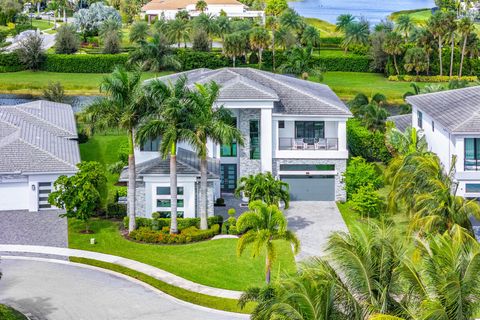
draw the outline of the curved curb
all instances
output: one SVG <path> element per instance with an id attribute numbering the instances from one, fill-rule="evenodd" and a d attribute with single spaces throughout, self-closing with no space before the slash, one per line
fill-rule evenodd
<path id="1" fill-rule="evenodd" d="M 140 272 L 174 286 L 190 291 L 207 295 L 230 299 L 240 299 L 242 292 L 211 287 L 196 283 L 150 265 L 133 260 L 117 256 L 89 251 L 74 249 L 43 246 L 19 245 L 0 245 L 0 252 L 31 253 L 53 255 L 67 257 L 73 256 L 78 257 L 92 259 L 115 264 Z"/>
<path id="2" fill-rule="evenodd" d="M 170 295 L 148 284 L 136 279 L 126 275 L 110 270 L 89 265 L 67 261 L 48 258 L 31 257 L 19 256 L 2 256 L 2 259 L 9 260 L 19 260 L 36 261 L 48 263 L 54 263 L 61 264 L 88 269 L 113 275 L 117 277 L 125 279 L 131 282 L 142 286 L 148 289 L 153 291 L 160 296 L 182 305 L 182 304 L 195 309 L 208 312 L 215 313 L 227 316 L 232 316 L 244 318 L 249 320 L 249 315 L 219 310 L 197 305 L 192 303 L 181 300 Z"/>

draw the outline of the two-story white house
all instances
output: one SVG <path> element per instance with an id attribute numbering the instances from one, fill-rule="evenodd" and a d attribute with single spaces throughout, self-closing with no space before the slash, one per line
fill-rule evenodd
<path id="1" fill-rule="evenodd" d="M 468 197 L 480 197 L 480 86 L 476 86 L 462 89 L 445 91 L 408 97 L 406 101 L 412 105 L 412 125 L 425 135 L 430 150 L 437 154 L 447 171 L 452 165 L 452 156 L 456 156 L 455 177 L 458 183 L 457 195 Z"/>
<path id="2" fill-rule="evenodd" d="M 221 87 L 217 105 L 229 109 L 232 113 L 234 122 L 244 136 L 245 145 L 216 145 L 209 142 L 209 214 L 213 214 L 213 202 L 224 193 L 233 193 L 240 177 L 267 171 L 272 172 L 277 178 L 289 183 L 292 200 L 326 201 L 345 200 L 346 197 L 342 175 L 345 170 L 348 156 L 346 137 L 346 120 L 351 117 L 350 111 L 328 86 L 291 77 L 248 68 L 224 68 L 216 70 L 201 69 L 160 77 L 160 81 L 173 82 L 182 74 L 188 77 L 188 85 L 193 89 L 195 84 L 215 81 Z M 169 178 L 169 160 L 163 160 L 158 157 L 158 140 L 149 142 L 136 150 L 137 171 L 139 175 L 137 185 L 137 200 L 138 214 L 148 216 L 153 212 L 170 211 Z M 185 217 L 193 217 L 197 215 L 200 173 L 198 169 L 198 160 L 190 145 L 180 144 L 178 157 L 179 191 L 179 211 L 183 212 Z M 124 170 L 121 179 L 126 182 L 128 178 Z"/>

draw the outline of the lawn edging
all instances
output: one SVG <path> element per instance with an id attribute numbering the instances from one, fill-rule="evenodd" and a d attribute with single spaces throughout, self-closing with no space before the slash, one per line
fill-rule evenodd
<path id="1" fill-rule="evenodd" d="M 254 305 L 249 303 L 243 310 L 238 305 L 238 300 L 211 296 L 200 293 L 194 292 L 178 287 L 172 285 L 138 271 L 122 266 L 113 263 L 105 262 L 93 259 L 72 256 L 68 258 L 72 262 L 84 264 L 109 270 L 128 276 L 143 282 L 165 293 L 178 299 L 198 305 L 223 311 L 247 314 L 252 312 Z"/>

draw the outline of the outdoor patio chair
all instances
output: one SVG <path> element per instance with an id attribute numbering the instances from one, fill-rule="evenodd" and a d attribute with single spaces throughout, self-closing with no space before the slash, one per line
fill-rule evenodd
<path id="1" fill-rule="evenodd" d="M 326 139 L 322 138 L 318 138 L 317 140 L 316 138 L 314 145 L 316 150 L 317 149 L 326 149 L 327 147 L 327 143 Z"/>
<path id="2" fill-rule="evenodd" d="M 307 143 L 304 142 L 304 139 L 293 139 L 293 149 L 298 150 L 302 150 L 308 148 Z"/>

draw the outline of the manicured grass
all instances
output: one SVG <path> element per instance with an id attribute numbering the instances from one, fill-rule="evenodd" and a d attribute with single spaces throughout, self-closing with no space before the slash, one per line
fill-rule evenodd
<path id="1" fill-rule="evenodd" d="M 114 264 L 91 259 L 75 257 L 69 257 L 70 261 L 89 265 L 110 270 L 116 272 L 123 274 L 149 284 L 153 287 L 181 300 L 207 307 L 226 311 L 242 313 L 251 313 L 254 304 L 250 303 L 243 309 L 238 307 L 238 300 L 215 297 L 194 292 L 189 291 L 178 287 L 173 286 L 143 273 L 121 266 Z"/>
<path id="2" fill-rule="evenodd" d="M 399 16 L 404 15 L 409 15 L 412 20 L 417 24 L 424 25 L 431 16 L 432 15 L 431 10 L 432 9 L 425 8 L 423 9 L 409 10 L 405 10 L 392 13 L 389 17 L 389 19 L 393 21 L 395 23 Z"/>
<path id="3" fill-rule="evenodd" d="M 304 18 L 304 19 L 306 23 L 315 27 L 320 31 L 320 36 L 323 37 L 335 37 L 342 36 L 342 34 L 334 29 L 337 27 L 335 25 L 323 20 L 315 18 Z"/>
<path id="4" fill-rule="evenodd" d="M 119 232 L 119 223 L 106 220 L 92 220 L 90 228 L 96 233 L 87 235 L 78 232 L 84 229 L 83 223 L 69 218 L 69 247 L 72 248 L 100 252 L 120 256 L 149 264 L 195 282 L 214 287 L 235 290 L 244 290 L 250 286 L 260 285 L 264 284 L 265 258 L 263 254 L 256 258 L 251 258 L 249 248 L 240 258 L 236 254 L 237 239 L 210 240 L 186 245 L 156 245 L 136 243 L 123 238 Z M 295 271 L 295 265 L 290 246 L 285 242 L 276 242 L 278 257 L 272 268 L 273 279 L 285 272 L 290 273 Z M 98 243 L 90 246 L 90 240 L 93 236 Z"/>
<path id="5" fill-rule="evenodd" d="M 32 19 L 32 23 L 33 27 L 34 27 L 43 31 L 43 30 L 50 29 L 54 27 L 54 22 L 52 18 L 50 21 L 50 22 L 47 20 L 42 20 Z M 57 23 L 57 28 L 60 24 L 61 23 Z"/>
<path id="6" fill-rule="evenodd" d="M 112 201 L 115 194 L 115 189 L 114 185 L 118 180 L 118 174 L 113 174 L 106 170 L 108 165 L 117 162 L 119 159 L 119 153 L 123 146 L 128 146 L 127 136 L 124 134 L 119 134 L 110 133 L 108 134 L 97 134 L 91 137 L 88 142 L 80 145 L 80 152 L 82 161 L 96 161 L 104 165 L 108 181 L 108 198 Z"/>
<path id="7" fill-rule="evenodd" d="M 348 229 L 352 228 L 361 219 L 360 215 L 351 208 L 349 203 L 347 202 L 337 202 L 337 206 Z"/>
<path id="8" fill-rule="evenodd" d="M 2 304 L 0 304 L 0 319 L 3 320 L 27 320 L 28 318 L 21 313 L 14 309 L 6 305 Z"/>
<path id="9" fill-rule="evenodd" d="M 349 52 L 345 53 L 343 50 L 339 49 L 338 50 L 332 49 L 321 49 L 320 47 L 320 56 L 323 57 L 356 57 L 361 55 Z M 314 55 L 318 56 L 319 52 L 317 48 L 315 51 L 314 49 Z"/>
<path id="10" fill-rule="evenodd" d="M 66 94 L 71 95 L 95 95 L 99 94 L 99 84 L 107 74 L 97 73 L 60 73 L 39 71 L 35 72 L 31 71 L 19 71 L 21 72 L 0 73 L 0 93 L 10 93 L 23 94 L 42 95 L 49 82 L 61 82 L 65 89 Z M 146 79 L 166 74 L 168 73 L 160 73 L 144 72 L 141 78 Z"/>

